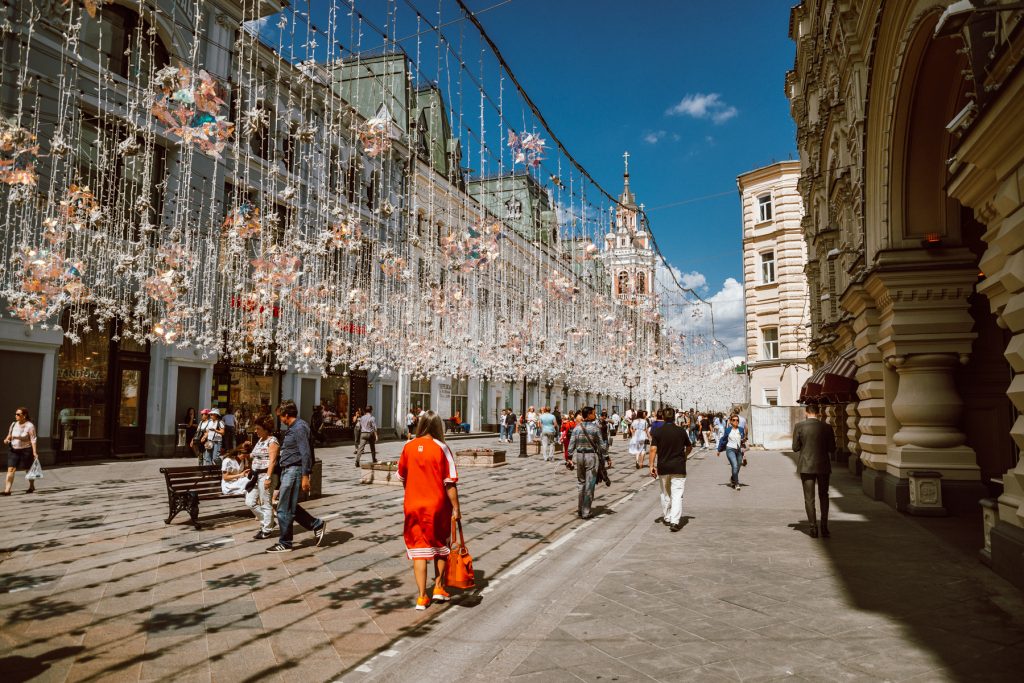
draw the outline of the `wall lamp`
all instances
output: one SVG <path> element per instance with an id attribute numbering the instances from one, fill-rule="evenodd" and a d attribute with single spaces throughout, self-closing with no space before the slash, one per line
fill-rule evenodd
<path id="1" fill-rule="evenodd" d="M 971 0 L 958 0 L 945 9 L 937 22 L 934 32 L 934 38 L 955 36 L 960 33 L 973 17 L 974 13 L 985 13 L 1009 11 L 1024 10 L 1024 2 L 978 6 Z"/>

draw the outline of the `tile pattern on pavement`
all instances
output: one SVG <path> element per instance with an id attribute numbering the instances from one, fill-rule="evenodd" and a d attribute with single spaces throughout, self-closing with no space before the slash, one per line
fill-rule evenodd
<path id="1" fill-rule="evenodd" d="M 1021 681 L 1024 672 L 1024 595 L 973 559 L 951 548 L 931 532 L 935 519 L 922 524 L 862 495 L 858 481 L 841 471 L 832 476 L 830 539 L 812 539 L 807 533 L 799 481 L 791 458 L 779 453 L 751 452 L 739 493 L 726 486 L 730 470 L 724 458 L 699 450 L 699 460 L 691 460 L 684 504 L 687 525 L 676 534 L 652 520 L 661 512 L 654 488 L 636 498 L 650 510 L 635 532 L 642 535 L 623 556 L 609 555 L 597 568 L 596 587 L 580 595 L 578 603 L 512 674 L 515 681 L 615 680 L 696 681 L 758 681 L 781 680 L 848 681 Z"/>
<path id="2" fill-rule="evenodd" d="M 418 613 L 411 609 L 416 589 L 402 539 L 402 488 L 359 485 L 350 446 L 317 450 L 324 463 L 324 496 L 305 507 L 330 521 L 323 547 L 312 548 L 312 535 L 296 526 L 296 551 L 279 556 L 262 552 L 275 541 L 252 541 L 258 526 L 241 500 L 205 502 L 200 505 L 201 531 L 194 531 L 182 512 L 169 527 L 163 523 L 167 508 L 161 466 L 188 464 L 191 459 L 120 461 L 48 469 L 36 495 L 25 495 L 20 473 L 13 496 L 0 499 L 0 522 L 5 530 L 0 556 L 0 668 L 5 680 L 74 681 L 144 680 L 205 681 L 267 681 L 300 676 L 309 681 L 330 680 L 438 612 Z M 509 466 L 460 469 L 460 491 L 465 529 L 481 588 L 496 573 L 580 522 L 575 518 L 575 476 L 559 464 L 517 458 L 510 448 Z M 620 496 L 643 482 L 634 477 L 615 477 L 613 488 L 600 490 L 598 504 Z M 453 448 L 498 447 L 495 437 L 454 442 Z M 379 456 L 397 458 L 401 442 L 380 444 Z"/>

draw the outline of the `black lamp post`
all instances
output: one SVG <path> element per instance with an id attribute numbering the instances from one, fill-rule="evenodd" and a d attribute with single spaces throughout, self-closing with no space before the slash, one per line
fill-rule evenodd
<path id="1" fill-rule="evenodd" d="M 632 410 L 632 392 L 635 387 L 639 385 L 640 381 L 640 377 L 638 374 L 631 376 L 627 373 L 622 376 L 623 384 L 629 389 L 629 400 L 626 410 Z"/>
<path id="2" fill-rule="evenodd" d="M 524 375 L 521 410 L 521 421 L 519 429 L 520 442 L 519 457 L 527 457 L 527 445 L 526 441 L 527 431 L 526 419 L 527 405 L 527 400 L 528 380 L 525 372 Z"/>

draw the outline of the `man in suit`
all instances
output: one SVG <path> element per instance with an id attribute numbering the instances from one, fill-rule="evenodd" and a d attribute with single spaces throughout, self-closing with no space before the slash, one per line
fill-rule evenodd
<path id="1" fill-rule="evenodd" d="M 835 439 L 831 427 L 819 419 L 819 407 L 814 404 L 808 404 L 805 409 L 807 418 L 794 426 L 792 449 L 797 457 L 797 465 L 802 483 L 806 513 L 811 526 L 810 535 L 817 539 L 819 531 L 815 513 L 814 488 L 817 483 L 819 503 L 821 510 L 821 535 L 827 539 L 830 535 L 828 528 L 829 493 L 829 481 L 831 469 L 831 459 L 836 449 Z"/>

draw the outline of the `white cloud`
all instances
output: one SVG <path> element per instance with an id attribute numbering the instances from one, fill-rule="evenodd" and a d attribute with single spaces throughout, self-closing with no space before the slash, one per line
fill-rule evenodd
<path id="1" fill-rule="evenodd" d="M 705 274 L 695 271 L 684 273 L 673 265 L 672 270 L 680 285 L 693 290 L 712 306 L 710 312 L 707 306 L 696 301 L 693 296 L 680 291 L 665 266 L 660 264 L 655 275 L 662 299 L 666 327 L 677 334 L 711 337 L 711 317 L 713 312 L 714 324 L 714 336 L 726 346 L 730 355 L 742 358 L 746 356 L 746 341 L 743 292 L 743 284 L 734 278 L 727 278 L 719 290 L 708 296 L 709 288 Z"/>
<path id="2" fill-rule="evenodd" d="M 656 144 L 666 137 L 667 132 L 663 130 L 657 130 L 659 131 L 647 132 L 643 137 L 644 142 L 651 144 Z"/>
<path id="3" fill-rule="evenodd" d="M 695 94 L 688 94 L 679 102 L 666 111 L 666 115 L 676 115 L 689 116 L 696 119 L 707 119 L 716 124 L 723 124 L 738 115 L 738 109 L 734 106 L 730 105 L 723 101 L 719 93 L 697 93 Z"/>
<path id="4" fill-rule="evenodd" d="M 252 35 L 259 37 L 263 31 L 269 24 L 270 16 L 262 17 L 258 19 L 246 21 L 242 23 L 243 29 Z"/>

